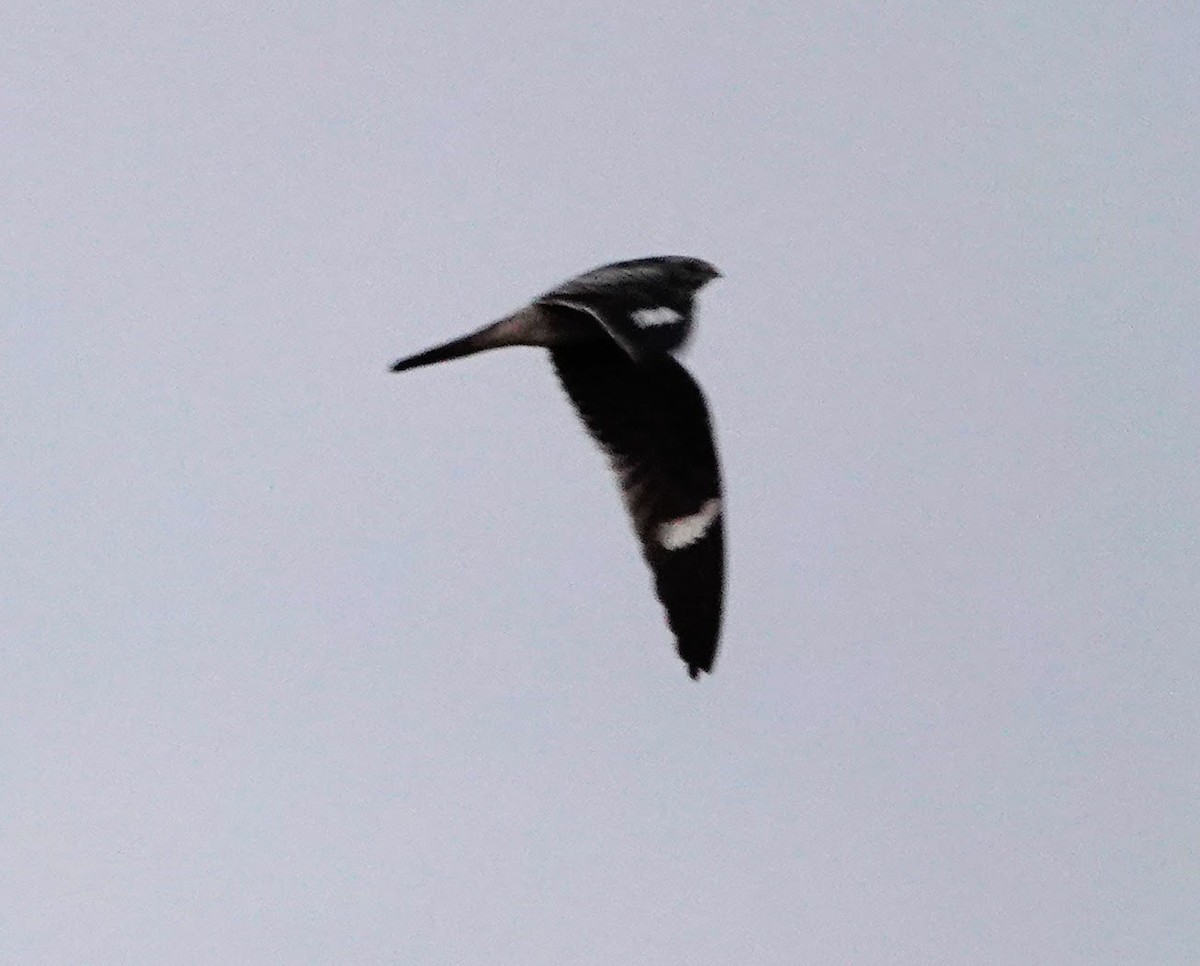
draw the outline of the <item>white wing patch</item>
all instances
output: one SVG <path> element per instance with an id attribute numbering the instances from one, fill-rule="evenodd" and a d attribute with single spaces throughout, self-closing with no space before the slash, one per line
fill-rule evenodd
<path id="1" fill-rule="evenodd" d="M 664 522 L 657 527 L 656 535 L 660 544 L 667 550 L 675 550 L 682 549 L 694 543 L 703 537 L 719 514 L 721 509 L 721 501 L 715 497 L 705 502 L 698 512 L 692 515 Z"/>
<path id="2" fill-rule="evenodd" d="M 634 322 L 642 328 L 677 323 L 683 319 L 683 315 L 676 310 L 665 306 L 639 309 L 631 313 Z"/>

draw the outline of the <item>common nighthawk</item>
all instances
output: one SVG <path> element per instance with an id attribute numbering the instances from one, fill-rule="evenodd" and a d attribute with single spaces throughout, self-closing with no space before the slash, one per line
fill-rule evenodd
<path id="1" fill-rule="evenodd" d="M 525 308 L 467 335 L 396 362 L 391 369 L 398 372 L 503 346 L 526 345 L 548 348 L 556 372 L 587 430 L 609 457 L 681 656 L 692 678 L 712 670 L 718 643 L 723 606 L 724 564 L 723 518 L 719 466 L 706 404 L 698 384 L 672 355 L 691 335 L 695 292 L 721 274 L 708 262 L 690 257 L 660 256 L 613 263 L 586 272 L 537 297 Z"/>

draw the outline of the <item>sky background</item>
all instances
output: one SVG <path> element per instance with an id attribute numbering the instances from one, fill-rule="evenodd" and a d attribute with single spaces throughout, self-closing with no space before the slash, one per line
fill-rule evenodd
<path id="1" fill-rule="evenodd" d="M 1200 14 L 1193 3 L 632 2 L 75 4 L 9 0 L 0 9 L 0 959 L 7 963 L 1176 964 L 1200 962 L 1200 283 Z M 507 313 L 560 280 L 606 261 L 664 252 L 706 257 L 726 274 L 703 292 L 689 367 L 708 393 L 723 458 L 730 562 L 725 629 L 716 675 L 693 684 L 676 656 L 606 463 L 583 433 L 540 350 L 514 349 L 395 377 L 390 361 Z"/>

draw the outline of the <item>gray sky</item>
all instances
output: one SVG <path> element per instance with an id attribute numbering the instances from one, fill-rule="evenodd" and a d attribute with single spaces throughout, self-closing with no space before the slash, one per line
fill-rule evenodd
<path id="1" fill-rule="evenodd" d="M 0 423 L 3 469 L 0 578 L 0 961 L 16 963 L 1195 963 L 1200 956 L 1199 333 L 1200 18 L 1193 4 L 537 3 L 78 5 L 9 1 L 0 12 Z M 710 258 L 727 276 L 702 293 L 697 342 L 686 359 L 713 405 L 726 477 L 731 568 L 723 649 L 715 676 L 692 684 L 676 657 L 615 489 L 538 350 L 508 350 L 400 377 L 385 372 L 390 360 L 495 318 L 566 277 L 608 260 L 669 252 Z"/>

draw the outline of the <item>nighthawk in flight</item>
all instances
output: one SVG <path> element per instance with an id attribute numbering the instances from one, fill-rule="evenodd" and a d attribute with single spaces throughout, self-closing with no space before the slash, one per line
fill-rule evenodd
<path id="1" fill-rule="evenodd" d="M 723 610 L 724 568 L 724 532 L 719 465 L 706 404 L 697 383 L 671 354 L 682 346 L 692 331 L 695 293 L 720 274 L 708 261 L 680 256 L 660 256 L 613 263 L 586 272 L 537 297 L 528 306 L 477 331 L 394 363 L 397 372 L 505 346 L 526 345 L 548 348 L 557 375 L 587 429 L 610 460 L 682 659 L 692 677 L 713 670 Z"/>

